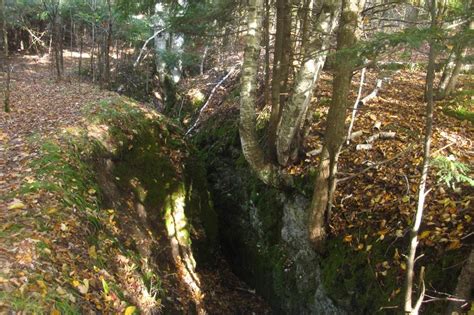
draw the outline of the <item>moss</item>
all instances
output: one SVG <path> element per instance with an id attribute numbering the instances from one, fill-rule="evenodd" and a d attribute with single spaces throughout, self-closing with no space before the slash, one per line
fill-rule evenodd
<path id="1" fill-rule="evenodd" d="M 474 106 L 472 103 L 472 98 L 474 94 L 474 90 L 470 89 L 459 91 L 454 94 L 444 101 L 442 105 L 443 107 L 443 112 L 448 115 L 460 120 L 466 120 L 473 124 L 474 124 Z"/>
<path id="2" fill-rule="evenodd" d="M 269 302 L 276 313 L 292 310 L 297 313 L 301 308 L 312 296 L 311 292 L 304 294 L 298 291 L 298 279 L 296 275 L 296 268 L 290 264 L 292 258 L 287 256 L 288 251 L 282 246 L 281 237 L 283 204 L 282 197 L 282 192 L 264 185 L 251 171 L 245 159 L 241 154 L 238 130 L 234 112 L 224 117 L 215 117 L 202 127 L 201 132 L 196 135 L 195 140 L 206 163 L 211 194 L 213 198 L 214 206 L 218 213 L 221 247 L 224 253 L 229 259 L 235 272 Z"/>
<path id="3" fill-rule="evenodd" d="M 196 239 L 200 249 L 206 249 L 207 256 L 214 252 L 217 235 L 216 217 L 210 201 L 203 164 L 193 150 L 184 140 L 183 134 L 179 128 L 161 115 L 145 110 L 126 98 L 120 98 L 103 101 L 98 104 L 89 106 L 85 112 L 90 124 L 87 131 L 79 129 L 69 130 L 57 141 L 45 141 L 41 148 L 40 158 L 31 165 L 34 169 L 36 181 L 23 187 L 21 192 L 26 193 L 40 190 L 53 192 L 64 204 L 63 210 L 54 214 L 55 218 L 62 221 L 61 216 L 70 216 L 69 208 L 77 210 L 77 218 L 84 226 L 81 236 L 97 248 L 97 257 L 83 262 L 80 267 L 85 269 L 95 267 L 103 268 L 113 275 L 113 263 L 110 258 L 115 257 L 118 252 L 128 256 L 136 267 L 138 275 L 142 275 L 148 291 L 163 297 L 164 293 L 158 277 L 148 274 L 152 272 L 143 263 L 134 240 L 126 240 L 127 235 L 117 235 L 109 210 L 105 211 L 100 188 L 98 184 L 97 167 L 103 165 L 97 162 L 107 159 L 114 163 L 113 171 L 119 187 L 135 195 L 135 201 L 143 203 L 149 216 L 165 225 L 166 213 L 179 212 L 184 222 L 178 229 L 178 236 L 182 245 L 190 245 Z M 41 311 L 42 304 L 28 297 L 18 296 L 7 296 L 14 309 Z M 52 298 L 57 309 L 71 314 L 74 307 L 58 299 Z M 40 218 L 35 221 L 41 231 L 51 230 L 51 223 Z M 120 282 L 110 280 L 110 284 L 116 295 L 123 297 Z M 44 257 L 50 249 L 45 242 L 38 242 L 37 249 Z M 17 228 L 13 225 L 1 232 L 6 235 Z M 0 301 L 4 297 L 0 293 Z"/>
<path id="4" fill-rule="evenodd" d="M 321 263 L 323 284 L 330 296 L 344 306 L 349 309 L 353 310 L 354 314 L 372 314 L 379 310 L 381 306 L 396 305 L 400 305 L 400 295 L 390 301 L 389 299 L 391 292 L 397 289 L 396 284 L 392 281 L 395 270 L 391 269 L 387 270 L 388 275 L 382 279 L 375 278 L 375 266 L 372 266 L 373 262 L 383 261 L 392 253 L 385 253 L 385 248 L 379 243 L 374 243 L 370 253 L 363 251 L 356 251 L 339 239 L 332 239 L 327 242 L 327 255 L 323 259 Z"/>
<path id="5" fill-rule="evenodd" d="M 183 141 L 183 135 L 179 128 L 160 116 L 147 118 L 142 111 L 135 108 L 133 103 L 129 105 L 115 100 L 107 104 L 103 104 L 99 110 L 99 123 L 106 122 L 110 126 L 109 131 L 113 145 L 114 175 L 119 181 L 121 187 L 132 190 L 136 197 L 148 211 L 151 219 L 164 220 L 168 209 L 174 205 L 176 194 L 183 193 L 185 206 L 184 210 L 192 231 L 203 231 L 196 243 L 196 249 L 203 255 L 198 255 L 204 260 L 212 255 L 215 249 L 217 234 L 217 221 L 207 189 L 205 169 L 194 149 Z"/>

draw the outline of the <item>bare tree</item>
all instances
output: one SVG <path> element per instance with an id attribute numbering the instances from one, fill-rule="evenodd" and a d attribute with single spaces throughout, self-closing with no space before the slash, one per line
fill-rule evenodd
<path id="1" fill-rule="evenodd" d="M 424 140 L 423 158 L 421 175 L 419 183 L 417 208 L 415 213 L 414 222 L 410 232 L 410 239 L 409 252 L 407 258 L 407 270 L 405 288 L 404 310 L 406 314 L 417 315 L 419 311 L 424 298 L 425 288 L 423 278 L 423 272 L 420 273 L 421 290 L 414 306 L 412 300 L 414 281 L 414 275 L 416 256 L 416 252 L 418 244 L 418 234 L 421 224 L 423 215 L 426 193 L 426 183 L 428 175 L 430 160 L 430 153 L 432 130 L 433 122 L 434 88 L 436 48 L 436 44 L 433 39 L 430 39 L 430 46 L 429 57 L 426 80 L 426 97 L 427 101 L 426 112 L 426 118 Z M 436 0 L 431 0 L 430 6 L 431 22 L 431 29 L 434 31 L 437 26 L 436 5 Z"/>

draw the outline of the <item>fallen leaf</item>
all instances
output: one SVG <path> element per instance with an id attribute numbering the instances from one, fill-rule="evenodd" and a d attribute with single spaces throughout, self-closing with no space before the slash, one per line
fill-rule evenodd
<path id="1" fill-rule="evenodd" d="M 343 240 L 345 242 L 351 242 L 353 237 L 351 236 L 353 235 L 346 235 Z"/>
<path id="2" fill-rule="evenodd" d="M 15 199 L 9 204 L 8 209 L 11 210 L 17 210 L 26 208 L 25 204 L 20 200 L 19 199 Z"/>
<path id="3" fill-rule="evenodd" d="M 423 231 L 420 236 L 419 239 L 421 240 L 426 238 L 430 235 L 431 231 L 427 230 L 425 231 Z"/>
<path id="4" fill-rule="evenodd" d="M 128 306 L 125 310 L 124 315 L 131 315 L 135 313 L 136 309 L 136 307 L 134 306 Z"/>
<path id="5" fill-rule="evenodd" d="M 461 245 L 460 241 L 456 239 L 456 240 L 451 241 L 448 247 L 446 248 L 449 250 L 453 250 L 457 249 L 461 247 Z"/>
<path id="6" fill-rule="evenodd" d="M 401 262 L 400 265 L 400 266 L 402 270 L 406 270 L 406 263 L 405 262 Z"/>
<path id="7" fill-rule="evenodd" d="M 89 256 L 94 259 L 97 259 L 97 255 L 95 246 L 94 245 L 90 247 L 89 246 L 88 252 Z"/>
<path id="8" fill-rule="evenodd" d="M 67 232 L 68 228 L 66 224 L 65 223 L 61 223 L 60 227 L 61 231 L 65 232 L 66 230 Z"/>
<path id="9" fill-rule="evenodd" d="M 83 284 L 81 284 L 77 287 L 80 293 L 84 295 L 87 294 L 87 293 L 89 289 L 89 283 L 88 279 L 84 279 L 83 282 Z"/>

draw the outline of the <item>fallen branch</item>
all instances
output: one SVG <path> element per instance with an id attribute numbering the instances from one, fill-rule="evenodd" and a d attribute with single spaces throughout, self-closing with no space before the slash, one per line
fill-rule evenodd
<path id="1" fill-rule="evenodd" d="M 42 33 L 39 37 L 33 33 L 34 32 L 27 27 L 25 26 L 22 28 L 27 31 L 31 36 L 33 40 L 33 44 L 39 43 L 39 44 L 45 48 L 49 48 L 48 47 L 41 38 L 42 37 L 44 36 L 45 32 Z"/>
<path id="2" fill-rule="evenodd" d="M 381 121 L 376 121 L 374 124 L 373 129 L 378 130 L 382 129 L 381 128 Z"/>
<path id="3" fill-rule="evenodd" d="M 368 150 L 372 149 L 373 145 L 369 143 L 365 144 L 359 144 L 356 146 L 356 150 L 358 151 L 363 150 Z"/>
<path id="4" fill-rule="evenodd" d="M 361 97 L 364 81 L 366 69 L 366 67 L 364 67 L 361 72 L 360 84 L 358 92 L 357 98 L 354 104 L 350 123 L 347 136 L 347 144 L 349 144 L 350 143 L 352 130 L 356 115 L 358 105 Z"/>
<path id="5" fill-rule="evenodd" d="M 366 141 L 366 143 L 371 143 L 375 141 L 375 140 L 382 139 L 384 140 L 389 139 L 394 139 L 396 135 L 396 133 L 394 132 L 379 132 L 369 137 Z"/>
<path id="6" fill-rule="evenodd" d="M 137 59 L 133 65 L 134 68 L 139 64 L 140 60 L 145 49 L 149 42 L 164 31 L 167 29 L 165 28 L 162 29 L 157 31 L 150 37 L 146 40 L 140 51 L 139 55 Z"/>
<path id="7" fill-rule="evenodd" d="M 374 163 L 371 165 L 365 168 L 359 172 L 343 178 L 336 180 L 339 182 L 345 181 L 351 179 L 368 171 L 381 165 L 386 164 L 408 153 L 413 149 L 414 145 L 412 143 L 407 149 L 399 153 L 388 159 L 378 162 Z"/>
<path id="8" fill-rule="evenodd" d="M 322 146 L 319 147 L 310 151 L 305 154 L 308 156 L 314 156 L 319 155 L 322 151 Z M 363 131 L 361 130 L 359 131 L 353 132 L 351 135 L 350 140 L 352 140 L 363 135 Z M 347 137 L 344 139 L 347 140 Z"/>
<path id="9" fill-rule="evenodd" d="M 382 79 L 378 79 L 376 83 L 376 85 L 373 91 L 362 99 L 359 103 L 358 105 L 360 106 L 364 105 L 371 100 L 376 97 L 380 89 L 381 89 L 383 80 Z"/>
<path id="10" fill-rule="evenodd" d="M 185 133 L 186 137 L 197 125 L 200 121 L 201 115 L 202 113 L 207 107 L 210 103 L 210 101 L 217 90 L 236 70 L 240 65 L 240 63 L 238 63 L 217 83 L 211 91 L 211 92 L 206 102 L 201 108 L 198 114 L 198 116 L 196 120 L 189 130 Z"/>

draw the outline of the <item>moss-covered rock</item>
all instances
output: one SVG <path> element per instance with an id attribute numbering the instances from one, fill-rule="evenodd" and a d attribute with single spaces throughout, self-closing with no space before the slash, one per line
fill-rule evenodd
<path id="1" fill-rule="evenodd" d="M 235 113 L 229 113 L 227 117 L 213 118 L 201 129 L 195 140 L 206 162 L 211 193 L 219 222 L 219 232 L 222 250 L 229 259 L 235 272 L 271 303 L 274 313 L 299 314 L 335 314 L 344 313 L 343 309 L 338 309 L 327 297 L 320 280 L 319 257 L 311 250 L 303 229 L 306 218 L 304 210 L 307 206 L 307 199 L 294 192 L 285 192 L 265 186 L 250 170 L 241 152 Z"/>
<path id="2" fill-rule="evenodd" d="M 366 229 L 360 228 L 351 234 L 358 233 L 370 247 L 357 248 L 344 241 L 342 236 L 333 236 L 327 240 L 324 253 L 318 254 L 311 249 L 306 237 L 308 200 L 303 194 L 312 188 L 311 174 L 296 179 L 293 190 L 279 191 L 261 183 L 251 171 L 241 153 L 236 113 L 230 113 L 225 117 L 220 113 L 209 120 L 196 136 L 195 140 L 206 163 L 211 193 L 218 216 L 220 237 L 222 249 L 229 259 L 235 271 L 269 301 L 276 313 L 297 314 L 330 314 L 334 313 L 369 314 L 380 312 L 387 314 L 398 314 L 403 303 L 403 285 L 405 274 L 403 252 L 408 247 L 408 237 L 378 239 L 377 231 L 370 231 L 370 224 Z M 453 292 L 460 269 L 459 261 L 466 257 L 466 252 L 451 251 L 449 256 L 439 253 L 429 253 L 430 248 L 423 248 L 428 257 L 438 257 L 436 261 L 419 260 L 417 267 L 425 266 L 425 283 L 432 288 L 445 288 L 447 292 Z M 444 313 L 446 302 L 424 304 L 423 311 L 432 314 Z"/>
<path id="3" fill-rule="evenodd" d="M 182 241 L 193 245 L 204 260 L 211 256 L 216 249 L 217 229 L 217 219 L 210 200 L 206 182 L 205 171 L 203 164 L 199 159 L 194 148 L 186 143 L 180 129 L 167 119 L 153 111 L 148 111 L 133 102 L 122 99 L 116 99 L 111 102 L 103 103 L 98 107 L 90 109 L 92 121 L 97 125 L 102 126 L 107 132 L 100 134 L 89 132 L 89 136 L 93 137 L 101 144 L 97 148 L 95 154 L 98 159 L 106 157 L 113 161 L 113 173 L 119 185 L 123 189 L 132 191 L 136 199 L 147 211 L 146 216 L 152 221 L 158 221 L 169 218 L 171 208 L 183 207 L 187 223 L 182 228 L 181 236 L 192 234 L 190 239 Z"/>

